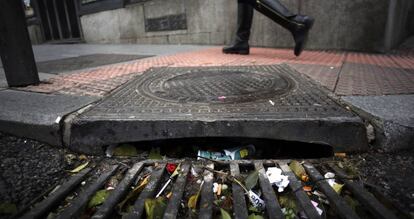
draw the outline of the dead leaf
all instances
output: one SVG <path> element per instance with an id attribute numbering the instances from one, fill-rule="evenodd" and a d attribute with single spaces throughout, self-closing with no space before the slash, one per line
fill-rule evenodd
<path id="1" fill-rule="evenodd" d="M 201 189 L 204 183 L 204 181 L 202 181 L 202 183 L 200 185 L 198 192 L 194 195 L 192 195 L 189 199 L 187 204 L 188 208 L 192 209 L 196 209 L 199 196 L 201 192 Z"/>
<path id="2" fill-rule="evenodd" d="M 188 201 L 188 208 L 192 209 L 196 209 L 198 199 L 199 195 L 199 193 L 196 194 L 191 196 Z"/>
<path id="3" fill-rule="evenodd" d="M 306 174 L 306 172 L 304 168 L 298 161 L 294 160 L 289 164 L 289 166 L 291 169 L 300 180 L 304 174 L 305 176 Z"/>
<path id="4" fill-rule="evenodd" d="M 87 161 L 87 162 L 81 165 L 70 171 L 68 172 L 73 173 L 77 173 L 84 169 L 89 163 L 89 161 Z"/>
<path id="5" fill-rule="evenodd" d="M 160 219 L 162 218 L 167 205 L 166 205 L 165 201 L 163 197 L 158 197 L 160 198 L 153 199 L 149 199 L 145 200 L 144 207 L 145 205 L 145 210 L 147 215 L 146 219 Z"/>
<path id="6" fill-rule="evenodd" d="M 110 191 L 103 189 L 105 190 L 100 190 L 95 193 L 95 194 L 90 200 L 88 204 L 88 208 L 90 208 L 103 204 L 107 197 L 109 196 L 110 192 Z"/>
<path id="7" fill-rule="evenodd" d="M 138 196 L 148 183 L 149 182 L 150 174 L 143 179 L 141 180 L 140 184 L 131 191 L 123 201 L 118 204 L 118 207 L 121 211 L 124 208 L 125 204 L 129 201 L 137 198 Z"/>
<path id="8" fill-rule="evenodd" d="M 253 189 L 257 184 L 259 176 L 259 172 L 256 170 L 254 171 L 252 171 L 247 177 L 244 182 L 245 184 L 246 189 L 249 190 Z"/>
<path id="9" fill-rule="evenodd" d="M 332 188 L 339 194 L 340 194 L 344 185 L 345 184 L 341 184 L 335 183 L 332 185 Z"/>
<path id="10" fill-rule="evenodd" d="M 115 156 L 136 156 L 138 153 L 136 147 L 132 145 L 128 144 L 123 144 L 121 145 L 120 145 L 115 148 L 114 147 L 113 154 Z"/>

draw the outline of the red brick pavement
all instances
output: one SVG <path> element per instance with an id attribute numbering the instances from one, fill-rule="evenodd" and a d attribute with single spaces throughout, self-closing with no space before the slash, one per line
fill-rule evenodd
<path id="1" fill-rule="evenodd" d="M 155 57 L 79 71 L 55 77 L 37 86 L 31 86 L 21 89 L 35 92 L 56 93 L 79 95 L 104 96 L 119 86 L 152 67 L 163 67 L 167 66 L 174 67 L 253 65 L 267 65 L 287 63 L 300 72 L 307 75 L 332 91 L 340 95 L 367 95 L 400 94 L 414 93 L 414 56 L 410 53 L 388 55 L 376 54 L 352 53 L 332 51 L 306 51 L 299 57 L 295 57 L 290 49 L 251 48 L 251 54 L 247 56 L 222 54 L 221 48 L 217 47 L 193 52 L 180 53 L 175 55 Z"/>

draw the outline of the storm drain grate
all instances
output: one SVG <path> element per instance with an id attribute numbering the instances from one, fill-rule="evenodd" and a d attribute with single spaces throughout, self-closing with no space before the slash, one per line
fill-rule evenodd
<path id="1" fill-rule="evenodd" d="M 200 176 L 203 180 L 199 191 L 200 195 L 197 212 L 198 218 L 213 218 L 213 213 L 215 202 L 215 195 L 212 191 L 216 173 L 211 170 L 221 172 L 224 165 L 232 177 L 239 177 L 242 170 L 248 167 L 259 172 L 258 183 L 262 199 L 265 203 L 264 218 L 285 218 L 281 204 L 277 201 L 280 194 L 270 183 L 265 171 L 270 167 L 279 167 L 288 178 L 290 182 L 287 190 L 292 196 L 299 210 L 305 214 L 307 218 L 364 218 L 368 215 L 357 214 L 344 198 L 331 187 L 323 176 L 323 172 L 328 170 L 335 173 L 338 181 L 345 184 L 344 190 L 359 202 L 364 211 L 368 213 L 371 218 L 384 218 L 388 219 L 397 218 L 394 213 L 399 213 L 387 208 L 367 190 L 363 186 L 359 180 L 354 180 L 347 176 L 342 169 L 330 163 L 323 164 L 308 160 L 303 165 L 315 189 L 324 195 L 335 216 L 327 217 L 325 211 L 321 216 L 314 206 L 308 193 L 303 188 L 303 182 L 297 177 L 289 166 L 289 160 L 271 160 L 237 161 L 214 163 L 208 162 L 181 160 L 175 160 L 168 163 L 180 163 L 180 174 L 171 182 L 170 193 L 162 218 L 182 218 L 179 213 L 187 201 L 185 195 L 186 188 L 196 181 L 191 181 L 192 177 L 193 167 L 203 165 L 202 172 Z M 57 218 L 85 218 L 84 211 L 91 197 L 121 169 L 125 168 L 125 173 L 115 188 L 105 200 L 103 204 L 97 207 L 89 217 L 94 218 L 146 218 L 144 203 L 148 199 L 154 198 L 168 177 L 167 170 L 168 166 L 167 162 L 144 161 L 135 163 L 132 167 L 127 169 L 122 165 L 110 165 L 103 171 L 97 171 L 88 167 L 72 177 L 54 192 L 37 204 L 21 218 L 50 218 L 50 211 Z M 131 192 L 131 187 L 138 183 L 138 177 L 148 165 L 153 167 L 148 175 L 149 182 L 132 203 L 130 211 L 122 216 L 116 214 L 117 205 Z M 248 218 L 248 210 L 249 200 L 241 186 L 234 182 L 229 184 L 232 195 L 232 218 Z M 83 187 L 76 197 L 68 204 L 58 207 L 66 197 L 79 187 Z"/>

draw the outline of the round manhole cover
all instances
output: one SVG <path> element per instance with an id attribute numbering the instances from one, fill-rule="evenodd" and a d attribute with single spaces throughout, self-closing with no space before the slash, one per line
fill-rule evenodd
<path id="1" fill-rule="evenodd" d="M 289 78 L 283 75 L 275 73 L 250 72 L 233 70 L 200 70 L 198 71 L 190 71 L 179 74 L 168 74 L 159 78 L 149 78 L 140 88 L 148 95 L 170 101 L 178 102 L 213 103 L 231 103 L 248 102 L 273 97 L 287 93 L 293 88 L 293 81 Z"/>

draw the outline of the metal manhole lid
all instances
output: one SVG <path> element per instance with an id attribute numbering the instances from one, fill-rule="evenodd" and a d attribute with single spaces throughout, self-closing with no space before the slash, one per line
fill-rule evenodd
<path id="1" fill-rule="evenodd" d="M 294 81 L 287 77 L 279 73 L 271 73 L 263 71 L 252 71 L 228 69 L 194 69 L 196 70 L 177 71 L 173 74 L 164 74 L 157 78 L 147 78 L 138 89 L 146 95 L 168 101 L 184 103 L 238 103 L 254 101 L 265 99 L 288 93 L 294 85 Z"/>

